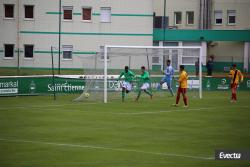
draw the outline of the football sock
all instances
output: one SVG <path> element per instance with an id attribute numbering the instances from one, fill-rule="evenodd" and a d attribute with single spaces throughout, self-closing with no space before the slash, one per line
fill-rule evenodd
<path id="1" fill-rule="evenodd" d="M 138 99 L 139 98 L 141 94 L 141 89 L 138 93 L 137 98 Z"/>
<path id="2" fill-rule="evenodd" d="M 174 93 L 172 88 L 169 89 L 169 90 L 172 96 L 174 96 Z"/>
<path id="3" fill-rule="evenodd" d="M 187 97 L 184 97 L 183 100 L 186 107 L 187 105 Z"/>
<path id="4" fill-rule="evenodd" d="M 160 90 L 161 88 L 161 84 L 158 84 L 157 86 L 157 90 Z"/>
<path id="5" fill-rule="evenodd" d="M 124 100 L 125 96 L 125 92 L 123 90 L 122 92 L 122 100 Z"/>
<path id="6" fill-rule="evenodd" d="M 235 92 L 234 95 L 234 100 L 237 100 L 237 97 Z"/>
<path id="7" fill-rule="evenodd" d="M 178 104 L 179 103 L 180 95 L 177 95 L 176 98 L 176 104 Z"/>
<path id="8" fill-rule="evenodd" d="M 151 96 L 152 96 L 152 93 L 150 91 L 146 90 L 145 89 L 145 93 Z"/>

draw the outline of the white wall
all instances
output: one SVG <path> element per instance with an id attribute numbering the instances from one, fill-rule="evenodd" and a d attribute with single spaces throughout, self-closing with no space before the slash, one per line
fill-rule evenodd
<path id="1" fill-rule="evenodd" d="M 97 33 L 93 35 L 83 35 L 81 34 L 75 35 L 62 34 L 61 45 L 73 45 L 73 52 L 99 52 L 102 45 L 152 45 L 153 21 L 153 16 L 111 16 L 111 23 L 100 23 L 100 16 L 92 15 L 92 20 L 89 24 L 81 20 L 82 15 L 73 15 L 73 21 L 62 21 L 62 32 L 77 33 Z M 40 1 L 28 0 L 20 0 L 20 31 L 30 31 L 33 33 L 20 33 L 20 49 L 23 50 L 24 44 L 34 44 L 34 49 L 35 51 L 33 59 L 25 59 L 23 51 L 20 54 L 20 67 L 42 67 L 46 68 L 51 66 L 50 53 L 36 53 L 41 51 L 50 52 L 50 46 L 58 47 L 58 35 L 45 33 L 41 34 L 37 34 L 36 32 L 58 32 L 58 14 L 47 14 L 47 12 L 58 12 L 58 1 L 44 0 Z M 152 0 L 125 0 L 104 0 L 100 1 L 78 0 L 74 1 L 62 0 L 62 6 L 73 6 L 73 13 L 81 13 L 82 7 L 85 6 L 91 6 L 93 13 L 100 13 L 100 7 L 111 7 L 111 14 L 130 14 L 153 15 Z M 1 0 L 0 3 L 0 50 L 3 50 L 3 43 L 13 43 L 17 47 L 17 0 Z M 72 60 L 62 60 L 61 65 L 62 68 L 82 68 L 81 56 L 87 56 L 84 54 L 73 55 Z M 3 17 L 4 13 L 3 4 L 7 3 L 15 4 L 15 20 L 4 20 Z M 31 21 L 24 20 L 24 4 L 35 5 L 35 18 Z M 17 57 L 16 53 L 13 60 L 4 60 L 4 52 L 0 52 L 0 67 L 16 67 L 17 63 Z M 98 35 L 98 33 L 110 33 L 112 35 Z M 55 66 L 57 66 L 57 53 L 56 55 Z M 152 34 L 150 35 L 137 35 L 139 34 Z M 128 35 L 120 35 L 122 34 L 130 34 Z"/>

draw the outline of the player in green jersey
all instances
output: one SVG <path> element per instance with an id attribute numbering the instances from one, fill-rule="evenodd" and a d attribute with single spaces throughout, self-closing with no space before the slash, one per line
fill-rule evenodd
<path id="1" fill-rule="evenodd" d="M 135 74 L 130 70 L 129 69 L 128 65 L 127 67 L 126 65 L 124 71 L 122 71 L 118 79 L 119 81 L 124 75 L 124 80 L 122 84 L 122 102 L 124 102 L 125 94 L 125 93 L 129 93 L 132 89 L 132 82 L 135 76 Z"/>
<path id="2" fill-rule="evenodd" d="M 144 66 L 141 67 L 142 74 L 139 76 L 141 84 L 143 85 L 141 86 L 137 96 L 136 101 L 138 101 L 141 94 L 141 91 L 143 91 L 150 96 L 151 100 L 153 96 L 153 95 L 151 91 L 149 91 L 150 85 L 150 79 L 149 72 L 146 71 Z"/>

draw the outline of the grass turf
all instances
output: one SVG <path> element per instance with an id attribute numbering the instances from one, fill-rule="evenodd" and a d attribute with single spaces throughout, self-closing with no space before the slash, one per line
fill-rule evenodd
<path id="1" fill-rule="evenodd" d="M 171 107 L 175 99 L 167 96 L 150 100 L 146 97 L 142 97 L 138 103 L 133 102 L 130 98 L 123 104 L 119 100 L 115 100 L 107 104 L 97 103 L 73 103 L 74 95 L 59 96 L 55 102 L 48 96 L 20 97 L 10 97 L 0 98 L 0 166 L 9 167 L 23 166 L 28 167 L 76 167 L 80 166 L 103 167 L 162 167 L 169 166 L 173 167 L 214 166 L 250 166 L 250 161 L 218 161 L 208 158 L 213 158 L 215 149 L 250 149 L 250 106 L 249 102 L 250 96 L 250 92 L 239 92 L 239 102 L 234 104 L 230 103 L 228 99 L 229 92 L 205 92 L 202 100 L 195 98 L 190 98 L 190 106 L 187 110 L 182 107 Z"/>

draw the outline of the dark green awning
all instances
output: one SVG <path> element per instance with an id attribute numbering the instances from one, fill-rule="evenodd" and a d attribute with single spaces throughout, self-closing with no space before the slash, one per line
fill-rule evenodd
<path id="1" fill-rule="evenodd" d="M 175 30 L 166 29 L 165 32 L 165 40 L 168 41 L 250 41 L 250 30 L 189 30 L 173 29 Z M 154 29 L 153 36 L 154 41 L 163 41 L 164 39 L 164 30 L 162 29 Z"/>

